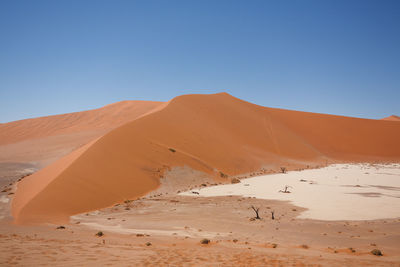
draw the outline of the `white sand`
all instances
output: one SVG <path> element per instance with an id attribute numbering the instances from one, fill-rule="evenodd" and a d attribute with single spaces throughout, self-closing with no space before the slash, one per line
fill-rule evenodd
<path id="1" fill-rule="evenodd" d="M 337 164 L 325 168 L 300 171 L 294 171 L 283 174 L 266 175 L 247 179 L 243 179 L 241 183 L 208 187 L 181 193 L 181 195 L 210 197 L 215 196 L 237 195 L 247 197 L 254 197 L 262 199 L 270 199 L 291 201 L 294 205 L 308 209 L 298 217 L 322 220 L 368 220 L 400 217 L 400 164 L 373 165 L 367 164 Z M 278 191 L 284 189 L 285 185 L 289 185 L 291 193 L 282 193 Z M 191 192 L 196 190 L 200 195 Z M 307 181 L 299 181 L 302 179 Z"/>

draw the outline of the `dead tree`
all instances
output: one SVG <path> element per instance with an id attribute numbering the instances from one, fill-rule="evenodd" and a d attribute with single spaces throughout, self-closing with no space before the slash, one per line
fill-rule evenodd
<path id="1" fill-rule="evenodd" d="M 274 220 L 275 219 L 274 215 L 274 211 L 271 211 L 272 220 Z"/>
<path id="2" fill-rule="evenodd" d="M 286 167 L 280 167 L 281 171 L 281 173 L 286 173 Z"/>
<path id="3" fill-rule="evenodd" d="M 286 193 L 292 193 L 287 189 L 289 188 L 293 188 L 290 186 L 286 185 L 284 189 L 285 190 L 279 190 L 279 192 Z"/>
<path id="4" fill-rule="evenodd" d="M 252 206 L 251 207 L 254 211 L 256 214 L 255 220 L 256 219 L 261 219 L 259 216 L 259 208 L 254 208 L 256 207 Z"/>

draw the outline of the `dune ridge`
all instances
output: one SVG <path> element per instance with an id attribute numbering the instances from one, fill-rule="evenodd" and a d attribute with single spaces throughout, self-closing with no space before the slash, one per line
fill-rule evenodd
<path id="1" fill-rule="evenodd" d="M 52 163 L 76 149 L 103 135 L 113 129 L 128 122 L 155 111 L 165 105 L 165 102 L 145 101 L 123 101 L 111 104 L 98 109 L 72 113 L 23 120 L 0 124 L 0 163 L 9 164 L 20 164 L 24 165 L 29 164 L 35 169 L 40 169 Z M 0 183 L 7 175 L 0 169 Z M 17 176 L 19 170 L 15 170 L 15 176 Z"/>
<path id="2" fill-rule="evenodd" d="M 400 121 L 400 117 L 395 115 L 391 115 L 391 116 L 383 118 L 380 120 L 395 121 Z"/>
<path id="3" fill-rule="evenodd" d="M 67 221 L 70 215 L 106 207 L 125 200 L 140 197 L 158 188 L 164 172 L 175 166 L 186 166 L 218 179 L 223 179 L 227 175 L 235 175 L 252 172 L 264 168 L 275 168 L 288 165 L 305 166 L 330 161 L 400 161 L 400 125 L 389 121 L 363 119 L 286 110 L 263 107 L 240 100 L 225 93 L 211 95 L 183 95 L 175 98 L 158 110 L 119 127 L 104 135 L 86 149 L 64 167 L 62 172 L 56 175 L 49 171 L 50 166 L 20 182 L 12 206 L 12 212 L 16 223 Z M 44 181 L 51 181 L 46 185 L 26 196 L 29 184 Z"/>
<path id="4" fill-rule="evenodd" d="M 121 101 L 96 109 L 71 113 L 41 117 L 16 121 L 0 124 L 0 145 L 10 144 L 20 142 L 25 140 L 57 135 L 87 131 L 105 130 L 114 128 L 140 116 L 163 104 L 163 102 L 149 101 Z"/>

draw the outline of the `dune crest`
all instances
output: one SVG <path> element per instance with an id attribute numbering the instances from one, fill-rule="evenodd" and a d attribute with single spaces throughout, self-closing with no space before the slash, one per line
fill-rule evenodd
<path id="1" fill-rule="evenodd" d="M 163 107 L 164 102 L 144 101 L 123 101 L 111 104 L 98 109 L 72 113 L 23 120 L 0 124 L 0 163 L 5 163 L 30 164 L 36 169 L 40 169 L 50 164 L 78 148 L 103 135 L 113 129 L 147 114 L 155 111 Z M 0 169 L 0 181 L 5 174 Z"/>
<path id="2" fill-rule="evenodd" d="M 400 117 L 395 115 L 391 115 L 391 116 L 384 118 L 380 119 L 382 120 L 391 121 L 400 121 Z"/>
<path id="3" fill-rule="evenodd" d="M 61 220 L 67 220 L 70 215 L 101 208 L 129 199 L 140 197 L 157 188 L 165 171 L 176 166 L 187 166 L 217 179 L 223 179 L 227 175 L 235 175 L 252 172 L 264 168 L 277 168 L 291 164 L 302 166 L 329 161 L 372 161 L 379 160 L 400 161 L 400 125 L 385 121 L 362 119 L 268 108 L 246 102 L 224 93 L 210 95 L 183 95 L 175 98 L 158 110 L 114 129 L 89 146 L 72 161 L 64 165 L 62 172 L 54 175 L 48 170 L 51 166 L 23 180 L 19 183 L 12 210 L 16 223 L 37 222 L 53 222 Z M 39 181 L 50 181 L 44 186 L 38 186 L 39 190 L 26 194 L 29 183 L 42 183 Z"/>
<path id="4" fill-rule="evenodd" d="M 78 112 L 43 117 L 21 120 L 0 124 L 0 145 L 16 143 L 30 139 L 41 138 L 49 136 L 62 135 L 86 131 L 106 130 L 114 128 L 138 117 L 161 105 L 164 102 L 146 101 L 123 101 L 107 105 L 101 108 Z"/>

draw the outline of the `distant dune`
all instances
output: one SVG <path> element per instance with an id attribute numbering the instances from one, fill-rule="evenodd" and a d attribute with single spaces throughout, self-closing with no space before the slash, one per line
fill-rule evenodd
<path id="1" fill-rule="evenodd" d="M 0 162 L 31 162 L 40 163 L 39 165 L 44 166 L 77 148 L 103 135 L 110 130 L 135 119 L 161 106 L 164 102 L 144 101 L 122 101 L 97 109 L 80 112 L 29 119 L 0 124 Z"/>
<path id="2" fill-rule="evenodd" d="M 0 124 L 0 145 L 9 144 L 36 138 L 41 138 L 49 136 L 61 135 L 85 131 L 107 130 L 112 129 L 118 126 L 135 119 L 144 114 L 161 105 L 164 102 L 144 101 L 122 101 L 113 104 L 107 105 L 102 108 L 79 112 L 29 119 L 21 120 L 8 123 Z"/>
<path id="3" fill-rule="evenodd" d="M 12 205 L 13 215 L 17 223 L 66 221 L 70 215 L 108 206 L 129 199 L 140 197 L 157 188 L 165 171 L 176 166 L 187 166 L 195 170 L 203 172 L 217 179 L 224 179 L 225 175 L 235 175 L 253 172 L 262 169 L 276 169 L 281 166 L 298 167 L 337 161 L 400 161 L 400 125 L 389 121 L 362 119 L 261 107 L 233 97 L 225 93 L 211 95 L 188 95 L 176 97 L 164 106 L 158 106 L 158 110 L 114 129 L 97 140 L 21 181 Z"/>
<path id="4" fill-rule="evenodd" d="M 391 116 L 384 118 L 381 120 L 394 121 L 400 121 L 400 117 L 395 115 L 391 115 Z"/>

